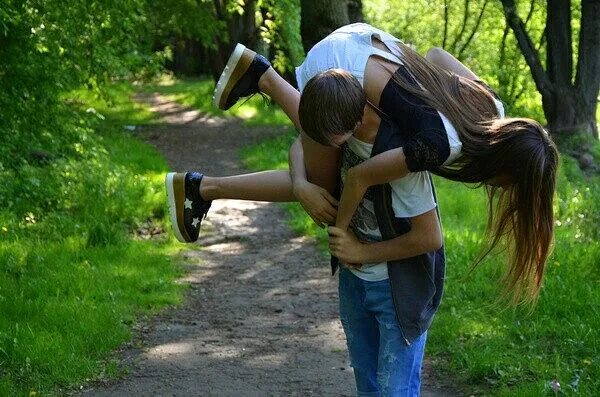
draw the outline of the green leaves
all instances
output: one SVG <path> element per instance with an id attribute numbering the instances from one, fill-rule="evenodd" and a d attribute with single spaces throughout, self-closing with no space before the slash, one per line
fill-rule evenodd
<path id="1" fill-rule="evenodd" d="M 78 118 L 61 99 L 62 93 L 85 85 L 97 91 L 107 82 L 117 78 L 138 76 L 146 70 L 155 71 L 158 58 L 153 55 L 148 40 L 145 12 L 146 0 L 108 1 L 95 1 L 75 0 L 68 3 L 56 0 L 27 0 L 23 1 L 4 1 L 0 6 L 0 109 L 0 136 L 4 142 L 0 149 L 0 159 L 6 168 L 16 169 L 28 162 L 29 154 L 33 151 L 41 149 L 51 153 L 68 152 L 77 135 L 77 129 L 82 128 Z"/>

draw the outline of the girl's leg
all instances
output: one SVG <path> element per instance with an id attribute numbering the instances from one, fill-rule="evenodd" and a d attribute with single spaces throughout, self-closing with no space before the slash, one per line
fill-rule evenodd
<path id="1" fill-rule="evenodd" d="M 257 173 L 226 177 L 206 177 L 202 174 L 197 172 L 177 173 L 168 173 L 165 180 L 170 217 L 174 233 L 178 240 L 182 242 L 193 242 L 198 239 L 201 223 L 206 216 L 214 199 L 225 198 L 264 201 L 296 201 L 292 189 L 291 179 L 287 171 L 267 171 Z"/>
<path id="2" fill-rule="evenodd" d="M 199 188 L 201 197 L 207 201 L 219 199 L 233 199 L 276 202 L 296 201 L 292 188 L 292 182 L 288 171 L 284 170 L 274 170 L 261 172 L 224 177 L 214 177 L 204 176 Z"/>
<path id="3" fill-rule="evenodd" d="M 270 96 L 285 112 L 298 130 L 301 130 L 298 114 L 300 98 L 300 93 L 276 72 L 271 66 L 267 59 L 238 43 L 231 55 L 215 89 L 214 103 L 218 108 L 226 110 L 232 107 L 240 99 L 254 94 L 260 91 Z M 337 183 L 339 168 L 338 164 L 339 156 L 338 150 L 321 146 L 303 136 L 304 162 L 307 179 L 311 182 L 323 187 L 333 193 Z"/>
<path id="4" fill-rule="evenodd" d="M 279 75 L 272 67 L 269 67 L 267 71 L 259 78 L 258 85 L 260 91 L 268 95 L 273 101 L 279 105 L 293 123 L 298 130 L 301 130 L 301 126 L 299 121 L 298 112 L 301 93 Z"/>

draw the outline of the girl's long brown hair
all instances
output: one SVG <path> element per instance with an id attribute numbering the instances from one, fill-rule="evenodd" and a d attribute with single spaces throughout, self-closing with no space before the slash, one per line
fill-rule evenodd
<path id="1" fill-rule="evenodd" d="M 542 283 L 545 265 L 552 248 L 554 219 L 553 212 L 553 201 L 559 156 L 556 147 L 543 127 L 534 120 L 519 118 L 498 119 L 498 115 L 491 92 L 481 84 L 449 72 L 431 63 L 407 46 L 399 43 L 405 66 L 419 84 L 397 72 L 392 78 L 399 86 L 420 98 L 428 105 L 443 113 L 451 122 L 456 129 L 462 142 L 462 156 L 454 163 L 452 168 L 440 168 L 432 172 L 452 180 L 485 185 L 488 195 L 487 245 L 474 265 L 478 265 L 486 255 L 498 248 L 504 248 L 509 257 L 504 277 L 505 292 L 510 294 L 513 303 L 532 301 L 537 297 Z"/>

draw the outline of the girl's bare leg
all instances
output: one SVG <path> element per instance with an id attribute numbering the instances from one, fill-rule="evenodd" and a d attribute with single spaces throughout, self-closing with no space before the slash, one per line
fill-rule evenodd
<path id="1" fill-rule="evenodd" d="M 322 187 L 333 193 L 336 187 L 339 174 L 339 163 L 340 153 L 338 149 L 324 146 L 319 144 L 311 139 L 305 134 L 302 133 L 302 146 L 304 153 L 304 165 L 306 170 L 307 180 Z M 270 96 L 282 109 L 294 124 L 299 131 L 301 131 L 298 113 L 300 98 L 300 93 L 284 79 L 271 67 L 261 77 L 258 84 L 262 92 Z"/>
<path id="2" fill-rule="evenodd" d="M 277 202 L 297 201 L 292 190 L 292 182 L 288 171 L 284 170 L 273 170 L 268 171 L 246 174 L 224 177 L 214 177 L 204 176 L 200 188 L 200 193 L 203 199 L 208 201 L 218 199 L 232 199 Z"/>

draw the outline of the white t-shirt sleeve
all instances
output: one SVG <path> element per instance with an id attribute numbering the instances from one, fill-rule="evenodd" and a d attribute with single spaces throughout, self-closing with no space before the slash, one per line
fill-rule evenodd
<path id="1" fill-rule="evenodd" d="M 393 181 L 390 184 L 392 191 L 392 206 L 396 217 L 414 217 L 425 213 L 436 207 L 436 205 L 433 194 L 433 190 L 431 185 L 428 172 L 423 171 L 421 172 L 410 173 L 404 177 Z"/>

